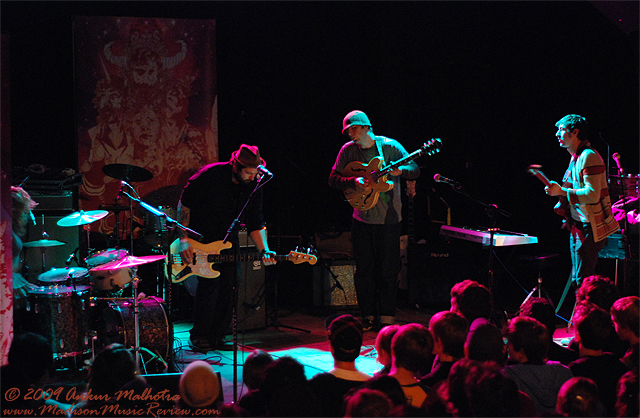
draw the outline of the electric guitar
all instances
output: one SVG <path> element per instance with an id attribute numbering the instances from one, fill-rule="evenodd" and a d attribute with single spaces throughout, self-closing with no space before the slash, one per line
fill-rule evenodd
<path id="1" fill-rule="evenodd" d="M 260 260 L 262 255 L 256 253 L 235 255 L 237 254 L 220 254 L 221 251 L 233 247 L 231 242 L 215 241 L 208 244 L 203 244 L 189 238 L 186 238 L 194 250 L 192 258 L 188 260 L 182 260 L 180 253 L 180 239 L 176 239 L 170 246 L 170 254 L 168 259 L 172 264 L 172 283 L 179 283 L 193 275 L 213 279 L 218 277 L 221 273 L 213 269 L 214 264 L 222 262 L 249 261 Z M 291 261 L 295 264 L 307 262 L 313 266 L 317 261 L 317 258 L 313 255 L 301 252 L 292 251 L 287 255 L 276 255 L 271 257 L 278 261 Z"/>
<path id="2" fill-rule="evenodd" d="M 374 157 L 368 164 L 357 161 L 350 162 L 345 168 L 342 173 L 343 176 L 352 177 L 364 177 L 372 188 L 368 191 L 358 187 L 346 189 L 343 193 L 353 208 L 360 210 L 368 210 L 375 206 L 378 200 L 379 193 L 388 191 L 392 189 L 394 185 L 392 181 L 387 180 L 387 174 L 400 166 L 416 159 L 425 154 L 432 155 L 440 151 L 440 147 L 442 143 L 441 138 L 435 138 L 426 143 L 419 149 L 397 161 L 390 164 L 382 168 L 383 159 L 380 157 Z"/>
<path id="3" fill-rule="evenodd" d="M 568 219 L 570 215 L 568 211 L 568 201 L 567 197 L 563 195 L 564 196 L 559 196 L 559 200 L 554 208 L 554 212 L 559 215 L 565 217 L 563 218 Z M 537 178 L 546 186 L 550 186 L 551 182 L 541 170 L 542 166 L 540 165 L 530 165 L 527 171 L 531 174 Z"/>

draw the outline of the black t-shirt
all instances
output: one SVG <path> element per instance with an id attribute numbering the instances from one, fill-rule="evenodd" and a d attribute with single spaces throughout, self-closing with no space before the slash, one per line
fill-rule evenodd
<path id="1" fill-rule="evenodd" d="M 256 181 L 245 184 L 236 184 L 232 182 L 232 168 L 229 162 L 223 163 L 214 163 L 203 167 L 191 177 L 184 189 L 181 198 L 181 203 L 190 209 L 190 217 L 189 228 L 203 235 L 203 244 L 224 239 L 227 231 L 234 219 L 238 216 L 248 197 L 256 186 Z M 242 216 L 239 220 L 245 224 L 249 232 L 260 229 L 265 225 L 262 212 L 263 193 L 261 187 L 253 195 Z M 237 233 L 229 240 L 235 245 L 237 241 Z"/>

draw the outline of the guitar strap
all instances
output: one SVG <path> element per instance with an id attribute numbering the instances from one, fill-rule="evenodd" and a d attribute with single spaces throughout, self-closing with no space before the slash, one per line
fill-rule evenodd
<path id="1" fill-rule="evenodd" d="M 380 137 L 376 137 L 375 142 L 380 158 L 381 156 L 382 162 L 382 163 L 383 168 L 386 164 L 385 159 L 382 148 L 382 140 L 377 139 Z"/>

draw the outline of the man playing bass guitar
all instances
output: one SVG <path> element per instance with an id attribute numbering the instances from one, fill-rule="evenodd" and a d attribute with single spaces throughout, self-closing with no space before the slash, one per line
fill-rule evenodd
<path id="1" fill-rule="evenodd" d="M 178 219 L 181 224 L 203 235 L 202 243 L 208 243 L 223 240 L 230 226 L 241 210 L 251 192 L 255 189 L 260 167 L 264 167 L 265 163 L 260 156 L 258 147 L 242 144 L 239 150 L 233 152 L 229 162 L 222 162 L 206 165 L 190 178 L 184 189 L 178 205 Z M 225 348 L 224 340 L 232 315 L 234 274 L 239 274 L 240 264 L 236 262 L 223 262 L 215 265 L 220 274 L 217 278 L 199 277 L 197 287 L 193 312 L 194 325 L 190 332 L 191 347 L 195 350 L 204 352 L 217 349 Z M 244 222 L 251 237 L 262 254 L 262 260 L 265 265 L 275 265 L 275 253 L 270 251 L 267 242 L 267 233 L 262 211 L 263 195 L 261 187 L 254 194 L 245 209 L 240 221 Z M 194 256 L 194 250 L 183 231 L 179 247 L 180 259 L 188 263 Z M 228 238 L 232 248 L 239 248 L 237 230 Z"/>
<path id="2" fill-rule="evenodd" d="M 329 180 L 329 186 L 358 195 L 378 200 L 371 209 L 363 209 L 353 204 L 352 242 L 356 266 L 354 281 L 364 329 L 369 331 L 377 321 L 380 327 L 395 323 L 397 285 L 396 281 L 401 267 L 400 250 L 401 214 L 400 177 L 413 180 L 419 176 L 420 170 L 416 162 L 410 161 L 392 170 L 385 176 L 376 181 L 372 181 L 369 170 L 376 170 L 378 167 L 364 165 L 362 174 L 358 174 L 357 170 L 349 170 L 350 163 L 357 162 L 367 163 L 376 157 L 381 158 L 386 163 L 399 160 L 409 154 L 397 140 L 374 135 L 369 119 L 364 112 L 356 110 L 347 114 L 343 120 L 343 134 L 348 133 L 350 141 L 343 145 L 332 168 Z"/>

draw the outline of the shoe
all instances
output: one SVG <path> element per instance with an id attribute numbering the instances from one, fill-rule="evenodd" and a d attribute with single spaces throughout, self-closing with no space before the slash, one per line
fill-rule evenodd
<path id="1" fill-rule="evenodd" d="M 366 318 L 361 321 L 363 326 L 363 331 L 369 331 L 373 329 L 374 325 L 374 323 L 372 319 Z"/>
<path id="2" fill-rule="evenodd" d="M 206 339 L 200 338 L 195 338 L 197 339 L 190 340 L 189 343 L 190 348 L 194 351 L 205 353 L 209 351 L 213 351 L 213 349 L 210 344 Z"/>

